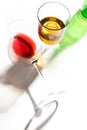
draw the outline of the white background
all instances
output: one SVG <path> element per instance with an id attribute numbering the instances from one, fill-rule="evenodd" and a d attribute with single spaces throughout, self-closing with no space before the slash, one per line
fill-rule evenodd
<path id="1" fill-rule="evenodd" d="M 66 93 L 61 93 L 63 94 L 58 95 L 58 100 L 59 104 L 58 109 L 54 117 L 53 118 L 44 129 L 45 130 L 53 129 L 64 130 L 87 130 L 87 76 L 87 33 L 78 43 L 61 53 L 56 59 L 50 66 L 49 68 L 46 68 L 45 73 L 46 79 L 43 83 L 43 80 L 39 78 L 39 80 L 35 82 L 31 85 L 31 90 L 33 95 L 38 102 L 41 100 L 41 96 L 46 94 L 50 91 L 51 92 L 55 92 L 66 91 Z M 0 74 L 4 71 L 7 66 L 11 64 L 11 62 L 8 56 L 7 48 L 9 43 L 8 42 L 7 32 L 8 24 L 14 20 L 19 18 L 28 19 L 30 23 L 29 30 L 30 30 L 29 34 L 33 39 L 38 40 L 37 31 L 37 10 L 40 5 L 45 2 L 47 1 L 45 0 L 4 0 L 2 1 L 0 0 Z M 32 110 L 32 106 L 30 102 L 30 100 L 26 92 L 27 91 L 23 92 L 15 90 L 15 89 L 11 90 L 8 88 L 1 86 L 0 87 L 0 130 L 23 130 L 26 124 L 32 115 L 33 111 Z M 83 0 L 63 0 L 59 1 L 66 5 L 69 9 L 72 17 L 81 6 L 82 6 Z M 43 93 L 44 89 L 46 91 Z"/>

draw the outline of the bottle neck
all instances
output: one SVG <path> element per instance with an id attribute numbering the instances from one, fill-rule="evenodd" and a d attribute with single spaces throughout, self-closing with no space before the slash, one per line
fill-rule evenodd
<path id="1" fill-rule="evenodd" d="M 81 9 L 81 13 L 83 16 L 83 17 L 87 18 L 87 5 L 83 6 L 83 8 Z"/>

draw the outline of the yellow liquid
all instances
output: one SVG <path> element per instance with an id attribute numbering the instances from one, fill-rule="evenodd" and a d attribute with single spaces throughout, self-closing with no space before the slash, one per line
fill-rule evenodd
<path id="1" fill-rule="evenodd" d="M 60 19 L 53 17 L 47 17 L 41 20 L 41 25 L 39 25 L 38 31 L 40 39 L 47 44 L 52 45 L 57 44 L 61 39 L 63 31 L 63 29 L 65 26 L 65 25 Z"/>

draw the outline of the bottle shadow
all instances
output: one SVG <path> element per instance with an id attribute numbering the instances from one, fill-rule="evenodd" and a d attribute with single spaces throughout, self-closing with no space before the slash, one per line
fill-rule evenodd
<path id="1" fill-rule="evenodd" d="M 17 62 L 8 68 L 0 77 L 0 112 L 3 112 L 7 111 L 17 100 L 19 96 L 20 98 L 21 93 L 22 95 L 24 91 L 31 85 L 38 75 L 38 73 L 35 67 L 34 66 L 31 62 L 24 62 L 21 60 L 18 62 Z"/>

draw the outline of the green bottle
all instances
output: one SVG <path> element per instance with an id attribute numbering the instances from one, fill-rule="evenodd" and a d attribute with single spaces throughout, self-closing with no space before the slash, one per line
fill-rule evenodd
<path id="1" fill-rule="evenodd" d="M 85 0 L 81 9 L 79 9 L 71 19 L 69 24 L 68 25 L 63 38 L 61 42 L 60 43 L 60 51 L 61 51 L 70 46 L 74 44 L 80 40 L 84 35 L 87 31 L 87 0 Z"/>
<path id="2" fill-rule="evenodd" d="M 59 44 L 60 44 L 60 47 L 57 47 L 52 54 L 50 59 L 54 59 L 61 51 L 63 51 L 70 46 L 75 44 L 77 42 L 86 34 L 87 30 L 87 0 L 85 0 L 83 4 L 81 9 L 78 10 L 70 20 L 70 21 L 67 27 L 64 35 L 63 38 Z"/>

